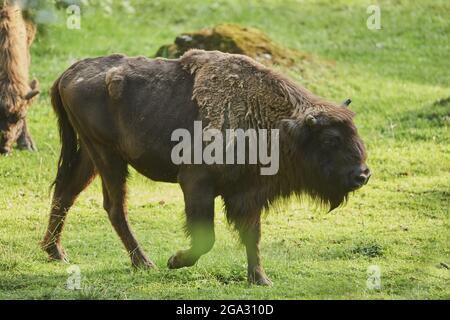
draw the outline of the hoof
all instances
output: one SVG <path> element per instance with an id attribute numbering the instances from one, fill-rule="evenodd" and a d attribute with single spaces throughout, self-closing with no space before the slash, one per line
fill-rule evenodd
<path id="1" fill-rule="evenodd" d="M 197 259 L 193 259 L 189 257 L 189 254 L 185 251 L 178 251 L 176 254 L 169 258 L 167 265 L 169 269 L 178 269 L 180 268 L 193 266 L 197 261 Z"/>
<path id="2" fill-rule="evenodd" d="M 42 244 L 43 249 L 47 252 L 49 260 L 52 261 L 60 261 L 65 263 L 69 262 L 66 254 L 63 248 L 58 244 Z"/>
<path id="3" fill-rule="evenodd" d="M 22 151 L 35 152 L 38 150 L 33 146 L 27 145 L 18 145 L 18 149 Z"/>
<path id="4" fill-rule="evenodd" d="M 147 270 L 152 269 L 156 270 L 158 269 L 156 265 L 151 261 L 147 260 L 148 261 L 142 261 L 138 263 L 134 262 L 133 261 L 132 266 L 136 269 L 142 269 Z"/>
<path id="5" fill-rule="evenodd" d="M 248 282 L 251 284 L 261 286 L 272 286 L 273 284 L 271 280 L 270 280 L 262 269 L 258 267 L 254 269 L 250 272 L 249 270 L 248 277 Z"/>
<path id="6" fill-rule="evenodd" d="M 273 286 L 273 284 L 271 280 L 267 277 L 261 277 L 260 279 L 256 280 L 252 280 L 251 284 L 257 285 L 260 286 Z"/>
<path id="7" fill-rule="evenodd" d="M 19 150 L 34 152 L 38 150 L 37 149 L 34 143 L 31 139 L 29 141 L 28 139 L 23 141 L 18 142 L 17 146 Z"/>
<path id="8" fill-rule="evenodd" d="M 178 254 L 174 254 L 176 255 L 171 256 L 168 261 L 167 265 L 169 269 L 178 269 L 183 267 L 185 266 L 181 263 L 179 257 L 178 259 Z"/>
<path id="9" fill-rule="evenodd" d="M 137 269 L 157 269 L 157 266 L 150 260 L 143 255 L 136 255 L 131 258 L 132 265 L 133 267 Z"/>

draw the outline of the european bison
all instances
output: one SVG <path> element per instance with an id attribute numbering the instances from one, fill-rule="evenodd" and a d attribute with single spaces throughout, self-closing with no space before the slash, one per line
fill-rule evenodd
<path id="1" fill-rule="evenodd" d="M 215 240 L 214 225 L 214 200 L 218 195 L 223 198 L 228 221 L 236 228 L 246 249 L 248 261 L 248 280 L 252 283 L 267 285 L 271 284 L 262 267 L 259 252 L 261 226 L 260 217 L 262 211 L 278 198 L 306 194 L 333 209 L 342 204 L 350 193 L 367 183 L 371 173 L 365 164 L 366 156 L 365 149 L 352 120 L 354 113 L 344 106 L 324 101 L 291 81 L 244 56 L 213 51 L 191 50 L 177 60 L 134 58 L 117 55 L 83 60 L 73 65 L 55 82 L 51 93 L 53 106 L 58 118 L 62 144 L 48 229 L 42 245 L 52 259 L 65 260 L 66 256 L 60 242 L 65 216 L 78 195 L 98 173 L 102 180 L 104 205 L 111 222 L 130 255 L 133 266 L 154 267 L 153 263 L 147 258 L 131 231 L 127 220 L 126 185 L 129 164 L 151 180 L 180 183 L 184 196 L 186 216 L 186 230 L 191 240 L 191 248 L 177 252 L 168 261 L 168 268 L 179 268 L 194 265 L 200 257 L 211 249 Z M 181 128 L 193 133 L 196 120 L 202 120 L 204 127 L 214 127 L 219 130 L 232 128 L 279 129 L 279 169 L 276 175 L 260 175 L 259 164 L 249 165 L 211 164 L 174 164 L 170 154 L 177 142 L 171 140 L 173 131 Z"/>
<path id="2" fill-rule="evenodd" d="M 27 128 L 26 117 L 27 110 L 32 103 L 34 99 L 39 93 L 38 84 L 36 80 L 29 82 L 29 72 L 30 58 L 29 49 L 34 39 L 36 28 L 31 22 L 25 20 L 20 7 L 14 2 L 5 1 L 0 7 L 0 154 L 6 154 L 11 152 L 12 147 L 16 141 L 20 149 L 35 150 L 35 147 Z"/>

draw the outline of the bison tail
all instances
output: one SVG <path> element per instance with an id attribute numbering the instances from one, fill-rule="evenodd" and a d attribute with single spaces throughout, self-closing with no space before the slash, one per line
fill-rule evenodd
<path id="1" fill-rule="evenodd" d="M 64 108 L 63 102 L 60 95 L 59 86 L 61 77 L 53 85 L 51 89 L 51 101 L 53 108 L 58 120 L 59 134 L 62 146 L 58 163 L 57 175 L 50 188 L 52 188 L 60 181 L 64 181 L 69 174 L 71 169 L 74 165 L 78 158 L 78 140 L 77 135 L 72 125 L 69 120 L 66 110 Z"/>

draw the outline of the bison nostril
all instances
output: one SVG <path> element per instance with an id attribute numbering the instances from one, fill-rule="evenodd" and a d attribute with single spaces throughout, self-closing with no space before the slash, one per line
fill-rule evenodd
<path id="1" fill-rule="evenodd" d="M 366 175 L 362 174 L 360 175 L 355 177 L 355 181 L 358 186 L 365 184 L 368 179 L 368 177 Z"/>
<path id="2" fill-rule="evenodd" d="M 365 164 L 361 164 L 363 165 L 360 165 L 352 171 L 351 172 L 349 178 L 349 188 L 353 190 L 355 190 L 367 184 L 371 176 L 371 172 L 369 168 Z"/>
<path id="3" fill-rule="evenodd" d="M 0 147 L 0 155 L 5 155 L 9 154 L 10 150 L 10 149 L 4 147 Z"/>

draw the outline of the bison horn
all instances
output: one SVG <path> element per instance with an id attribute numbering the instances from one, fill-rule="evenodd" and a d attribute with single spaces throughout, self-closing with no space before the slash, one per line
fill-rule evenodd
<path id="1" fill-rule="evenodd" d="M 345 107 L 347 107 L 351 104 L 352 100 L 350 99 L 348 99 L 346 100 L 341 104 Z"/>
<path id="2" fill-rule="evenodd" d="M 30 91 L 24 96 L 24 97 L 25 100 L 29 100 L 33 98 L 40 93 L 40 91 L 35 89 Z"/>
<path id="3" fill-rule="evenodd" d="M 317 124 L 318 120 L 312 115 L 307 115 L 305 119 L 306 124 L 309 126 L 313 126 Z"/>

